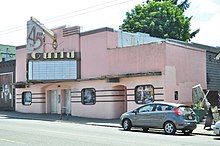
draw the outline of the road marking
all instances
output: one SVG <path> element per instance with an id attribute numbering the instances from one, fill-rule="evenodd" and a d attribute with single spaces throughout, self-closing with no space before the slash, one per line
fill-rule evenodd
<path id="1" fill-rule="evenodd" d="M 4 141 L 12 143 L 21 144 L 27 144 L 27 143 L 16 141 L 11 140 L 7 139 L 4 139 L 0 138 L 0 141 Z"/>

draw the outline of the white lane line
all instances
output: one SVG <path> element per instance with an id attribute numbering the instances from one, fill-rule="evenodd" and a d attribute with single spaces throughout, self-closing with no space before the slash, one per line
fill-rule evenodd
<path id="1" fill-rule="evenodd" d="M 10 143 L 23 144 L 27 144 L 27 143 L 16 141 L 11 140 L 7 139 L 4 139 L 0 138 L 0 141 L 10 142 Z"/>

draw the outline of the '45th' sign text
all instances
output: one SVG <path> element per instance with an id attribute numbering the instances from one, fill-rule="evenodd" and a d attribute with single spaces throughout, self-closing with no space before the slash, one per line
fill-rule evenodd
<path id="1" fill-rule="evenodd" d="M 43 29 L 38 26 L 35 24 L 34 24 L 32 20 L 31 20 L 27 22 L 27 29 L 28 27 L 27 32 L 27 50 L 30 52 L 32 52 L 39 49 L 43 46 L 43 42 L 44 36 Z"/>

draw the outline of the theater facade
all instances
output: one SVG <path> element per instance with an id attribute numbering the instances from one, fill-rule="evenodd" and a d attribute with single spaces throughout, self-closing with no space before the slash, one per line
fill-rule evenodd
<path id="1" fill-rule="evenodd" d="M 174 40 L 166 40 L 149 36 L 148 34 L 138 33 L 129 33 L 120 31 L 116 31 L 107 27 L 85 32 L 81 32 L 79 26 L 71 27 L 60 27 L 50 31 L 44 28 L 35 22 L 28 22 L 27 41 L 27 45 L 16 47 L 16 81 L 14 85 L 16 89 L 16 111 L 27 113 L 46 113 L 57 114 L 66 113 L 74 116 L 110 119 L 118 118 L 123 112 L 131 110 L 145 103 L 152 101 L 165 101 L 192 105 L 192 87 L 200 83 L 203 88 L 206 88 L 206 50 Z"/>

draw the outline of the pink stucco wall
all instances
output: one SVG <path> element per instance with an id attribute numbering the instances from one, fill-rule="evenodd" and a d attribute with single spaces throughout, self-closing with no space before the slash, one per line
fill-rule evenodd
<path id="1" fill-rule="evenodd" d="M 22 49 L 17 49 L 16 52 L 16 82 L 21 81 L 26 81 L 26 52 L 27 54 L 26 48 Z"/>
<path id="2" fill-rule="evenodd" d="M 114 32 L 109 32 L 103 31 L 105 32 L 100 32 L 95 34 L 91 34 L 84 36 L 81 37 L 81 76 L 82 78 L 97 77 L 104 75 L 106 75 L 108 72 L 108 65 L 109 63 L 107 51 L 108 51 L 107 48 L 113 45 L 114 45 L 115 41 L 116 35 Z M 107 39 L 110 38 L 112 39 Z M 114 40 L 114 43 L 111 42 L 113 42 Z"/>
<path id="3" fill-rule="evenodd" d="M 55 31 L 54 29 L 55 35 L 56 33 L 58 46 L 55 51 L 52 46 L 53 41 L 49 36 L 45 35 L 45 42 L 46 42 L 44 46 L 45 47 L 38 51 L 45 52 L 51 52 L 64 51 L 64 50 L 68 52 L 68 51 L 72 51 L 74 50 L 75 52 L 79 52 L 80 50 L 80 41 L 79 34 L 77 34 L 66 36 L 64 38 L 63 34 L 63 30 L 61 29 L 56 29 Z"/>
<path id="4" fill-rule="evenodd" d="M 103 32 L 99 33 L 93 34 L 86 36 L 81 37 L 81 77 L 83 78 L 103 76 L 104 75 L 134 73 L 144 72 L 157 71 L 164 71 L 165 55 L 165 48 L 164 50 L 165 45 L 162 43 L 155 43 L 130 47 L 120 48 L 116 48 L 117 44 L 117 32 Z"/>
<path id="5" fill-rule="evenodd" d="M 108 83 L 104 80 L 98 80 L 75 82 L 67 82 L 30 85 L 28 88 L 22 89 L 16 89 L 17 97 L 16 111 L 28 113 L 50 113 L 50 98 L 48 94 L 47 94 L 49 90 L 58 90 L 60 95 L 61 90 L 66 89 L 70 89 L 72 93 L 71 94 L 71 115 L 85 117 L 102 118 L 109 119 L 118 118 L 124 111 L 129 111 L 141 105 L 134 103 L 134 87 L 137 85 L 148 84 L 152 84 L 156 87 L 161 87 L 163 80 L 163 76 L 145 76 L 147 77 L 122 78 L 119 83 Z M 86 105 L 86 106 L 81 103 L 81 93 L 80 91 L 84 88 L 94 88 L 100 92 L 95 93 L 100 97 L 97 97 L 97 103 L 94 105 Z M 33 95 L 32 99 L 33 103 L 29 106 L 22 105 L 21 100 L 21 94 L 25 91 L 31 91 Z M 62 103 L 58 103 L 58 114 L 62 113 L 61 112 Z M 123 89 L 124 87 L 126 94 L 122 93 L 118 91 L 113 91 L 116 90 Z M 157 95 L 154 99 L 163 99 L 163 96 Z M 164 93 L 163 89 L 155 92 L 157 93 Z M 117 95 L 127 95 L 127 97 L 123 96 L 114 96 Z M 119 103 L 114 101 L 120 101 Z M 123 101 L 127 102 L 120 102 Z"/>
<path id="6" fill-rule="evenodd" d="M 166 67 L 165 74 L 166 78 L 165 79 L 165 86 L 166 90 L 165 94 L 167 102 L 168 101 L 175 102 L 179 102 L 183 103 L 192 104 L 192 87 L 200 83 L 205 90 L 207 88 L 206 81 L 206 54 L 205 50 L 182 45 L 168 42 L 167 44 L 166 42 Z M 174 91 L 178 91 L 179 93 L 179 99 L 178 101 L 174 101 Z"/>
<path id="7" fill-rule="evenodd" d="M 154 43 L 150 44 L 142 45 L 130 47 L 120 48 L 109 49 L 107 54 L 109 58 L 108 70 L 108 74 L 124 74 L 131 73 L 150 72 L 159 71 L 163 72 L 164 71 L 165 61 L 165 47 L 164 43 Z"/>

